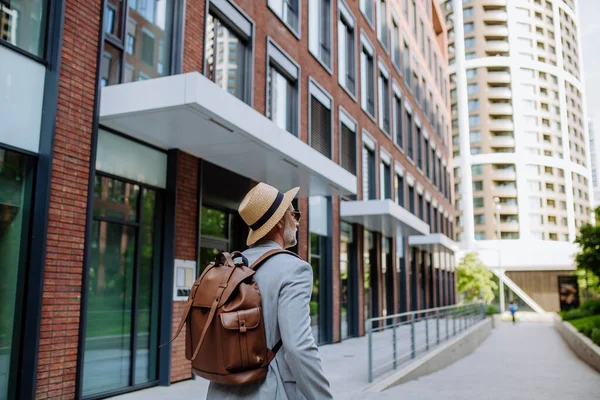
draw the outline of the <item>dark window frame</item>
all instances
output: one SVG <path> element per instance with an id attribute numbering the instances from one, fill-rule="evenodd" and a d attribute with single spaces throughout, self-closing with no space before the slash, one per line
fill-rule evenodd
<path id="1" fill-rule="evenodd" d="M 274 41 L 269 35 L 267 38 L 267 49 L 265 82 L 268 82 L 271 69 L 274 69 L 288 81 L 292 85 L 293 91 L 288 108 L 293 112 L 292 129 L 290 133 L 299 138 L 300 130 L 300 86 L 301 68 L 299 64 Z M 271 95 L 267 85 L 265 92 L 265 115 L 271 120 L 269 113 L 271 109 Z"/>

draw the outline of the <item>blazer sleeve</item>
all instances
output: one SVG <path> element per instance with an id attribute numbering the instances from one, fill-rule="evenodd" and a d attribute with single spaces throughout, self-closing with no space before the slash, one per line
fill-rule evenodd
<path id="1" fill-rule="evenodd" d="M 332 399 L 329 382 L 325 376 L 322 365 L 311 329 L 310 308 L 309 304 L 311 297 L 313 281 L 313 274 L 311 266 L 306 262 L 299 260 L 294 260 L 294 266 L 290 270 L 280 290 L 278 306 L 278 319 L 285 359 L 296 381 L 298 388 L 307 399 Z"/>

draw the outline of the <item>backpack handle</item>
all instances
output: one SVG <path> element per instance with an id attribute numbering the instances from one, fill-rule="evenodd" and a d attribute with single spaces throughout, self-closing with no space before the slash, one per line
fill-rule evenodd
<path id="1" fill-rule="evenodd" d="M 235 251 L 231 253 L 231 256 L 233 260 L 234 260 L 239 257 L 242 258 L 242 261 L 244 265 L 248 266 L 249 264 L 249 263 L 248 259 L 244 256 L 242 252 L 238 251 Z"/>

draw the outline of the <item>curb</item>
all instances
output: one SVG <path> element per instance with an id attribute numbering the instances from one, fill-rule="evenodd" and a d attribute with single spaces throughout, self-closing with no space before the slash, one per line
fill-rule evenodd
<path id="1" fill-rule="evenodd" d="M 577 356 L 597 371 L 600 372 L 600 346 L 596 345 L 591 339 L 581 333 L 572 325 L 569 322 L 563 321 L 561 317 L 557 314 L 555 314 L 554 327 Z"/>

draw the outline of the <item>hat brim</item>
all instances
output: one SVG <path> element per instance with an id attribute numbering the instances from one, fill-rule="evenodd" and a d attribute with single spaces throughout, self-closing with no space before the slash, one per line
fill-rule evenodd
<path id="1" fill-rule="evenodd" d="M 246 242 L 247 246 L 251 246 L 271 231 L 283 217 L 288 209 L 293 200 L 296 196 L 299 190 L 299 187 L 296 187 L 284 193 L 283 199 L 280 205 L 271 218 L 260 228 L 256 230 L 250 230 L 248 237 Z"/>

